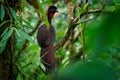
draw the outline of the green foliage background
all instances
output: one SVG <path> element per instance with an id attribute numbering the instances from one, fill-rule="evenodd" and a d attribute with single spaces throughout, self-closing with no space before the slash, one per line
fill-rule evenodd
<path id="1" fill-rule="evenodd" d="M 1 20 L 0 27 L 3 27 L 3 25 L 8 23 L 11 22 L 10 27 L 5 29 L 1 35 L 0 36 L 1 41 L 0 42 L 0 55 L 4 51 L 7 44 L 6 44 L 8 39 L 9 39 L 13 32 L 15 32 L 16 39 L 15 48 L 15 54 L 13 55 L 14 59 L 14 64 L 17 69 L 17 71 L 13 71 L 17 74 L 17 80 L 120 80 L 120 0 L 104 0 L 106 1 L 106 5 L 102 11 L 103 12 L 97 13 L 93 13 L 87 16 L 88 18 L 95 17 L 97 17 L 89 21 L 80 24 L 75 28 L 74 33 L 76 33 L 81 29 L 85 28 L 84 29 L 83 36 L 81 32 L 81 34 L 76 41 L 66 48 L 63 47 L 64 45 L 56 51 L 56 64 L 57 66 L 55 70 L 52 75 L 45 75 L 42 71 L 41 69 L 44 69 L 44 65 L 41 63 L 40 58 L 40 49 L 38 45 L 36 40 L 36 36 L 37 30 L 36 31 L 33 35 L 29 35 L 29 33 L 33 30 L 36 25 L 39 18 L 36 11 L 34 7 L 30 5 L 27 1 L 23 0 L 22 1 L 22 7 L 21 11 L 15 11 L 13 8 L 9 7 L 11 17 L 13 17 L 13 19 L 9 20 L 4 20 L 5 14 L 5 9 L 4 5 L 0 5 L 0 15 L 1 13 L 0 20 Z M 52 21 L 56 31 L 56 37 L 57 35 L 56 43 L 60 41 L 64 36 L 65 35 L 68 28 L 69 28 L 68 17 L 67 5 L 62 1 L 57 1 L 55 4 L 58 8 L 59 13 L 57 13 Z M 48 23 L 47 22 L 44 14 L 47 9 L 54 1 L 50 0 L 40 0 L 40 2 L 38 1 L 40 8 L 40 10 L 39 10 L 44 21 L 39 24 Z M 89 0 L 88 9 L 98 9 L 103 0 Z M 76 9 L 75 17 L 85 12 L 87 4 L 83 2 L 81 6 L 81 7 Z M 84 49 L 82 56 L 77 57 L 73 57 L 83 48 L 83 42 L 85 42 Z M 75 0 L 72 0 L 73 5 L 78 5 L 76 4 L 80 1 Z M 24 49 L 21 50 L 21 48 L 26 41 L 28 43 L 27 44 Z M 78 22 L 82 21 L 86 19 L 86 17 L 82 17 Z M 13 25 L 12 22 L 16 24 Z M 83 38 L 84 35 L 84 40 Z"/>

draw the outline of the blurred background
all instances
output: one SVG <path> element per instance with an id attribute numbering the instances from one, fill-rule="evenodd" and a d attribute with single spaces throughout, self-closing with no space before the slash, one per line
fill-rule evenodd
<path id="1" fill-rule="evenodd" d="M 120 80 L 120 0 L 33 0 L 35 1 L 27 0 L 1 0 L 0 3 L 0 80 L 57 80 Z M 59 12 L 55 14 L 54 18 L 52 21 L 53 26 L 55 27 L 56 35 L 56 42 L 54 46 L 55 49 L 56 67 L 53 73 L 54 74 L 46 75 L 41 70 L 45 68 L 40 59 L 40 47 L 38 46 L 36 36 L 38 27 L 43 24 L 48 24 L 46 20 L 46 14 L 47 8 L 51 5 L 55 5 L 58 9 Z"/>

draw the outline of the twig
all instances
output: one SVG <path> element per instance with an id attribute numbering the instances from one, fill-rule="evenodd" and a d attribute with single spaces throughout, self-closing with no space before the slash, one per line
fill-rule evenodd
<path id="1" fill-rule="evenodd" d="M 32 64 L 32 62 L 31 62 L 27 64 L 20 69 L 22 69 Z"/>
<path id="2" fill-rule="evenodd" d="M 85 58 L 85 37 L 84 33 L 86 25 L 86 23 L 85 23 L 82 28 L 81 34 L 82 42 L 82 52 L 83 58 L 82 58 L 84 62 Z M 87 19 L 88 15 L 87 16 L 88 12 L 88 7 L 87 5 L 86 11 L 85 15 L 86 13 L 85 19 Z M 86 5 L 88 2 L 88 0 L 86 0 Z M 81 56 L 80 55 L 80 57 L 81 57 Z"/>
<path id="3" fill-rule="evenodd" d="M 73 22 L 78 22 L 79 20 L 79 18 L 81 18 L 86 15 L 87 12 L 87 14 L 98 13 L 102 11 L 101 9 L 97 9 L 95 10 L 89 10 L 81 14 L 73 20 L 75 21 Z"/>
<path id="4" fill-rule="evenodd" d="M 87 12 L 87 14 L 98 13 L 102 11 L 101 9 L 97 9 L 95 10 L 90 10 L 85 12 L 80 15 L 80 18 L 84 16 L 84 14 L 85 16 Z"/>
<path id="5" fill-rule="evenodd" d="M 78 5 L 74 5 L 73 11 L 74 15 L 73 17 L 75 18 L 76 9 L 79 7 L 80 7 L 83 2 L 84 1 L 81 1 L 76 4 Z"/>
<path id="6" fill-rule="evenodd" d="M 93 18 L 87 19 L 86 19 L 76 23 L 78 25 L 79 24 L 86 23 L 86 22 L 94 20 L 96 17 Z"/>
<path id="7" fill-rule="evenodd" d="M 16 79 L 18 75 L 18 73 L 20 73 L 23 79 L 24 80 L 25 78 L 25 74 L 21 71 L 23 70 L 19 69 L 19 67 L 15 64 L 13 64 L 16 69 L 17 69 L 17 74 L 16 72 L 15 79 Z M 20 65 L 19 64 L 19 66 L 20 66 Z"/>

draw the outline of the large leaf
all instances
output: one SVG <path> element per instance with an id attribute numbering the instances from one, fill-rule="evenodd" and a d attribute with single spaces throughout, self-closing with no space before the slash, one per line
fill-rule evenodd
<path id="1" fill-rule="evenodd" d="M 19 17 L 17 17 L 15 12 L 13 8 L 10 7 L 10 12 L 13 17 L 17 22 L 18 18 Z"/>
<path id="2" fill-rule="evenodd" d="M 56 78 L 53 80 L 118 80 L 115 78 L 117 78 L 115 74 L 115 72 L 111 67 L 101 60 L 95 60 L 93 61 L 85 62 L 82 64 L 79 62 L 75 64 L 70 64 L 62 70 L 59 74 L 55 75 Z"/>
<path id="3" fill-rule="evenodd" d="M 37 0 L 38 2 L 40 13 L 42 14 L 43 18 L 44 21 L 47 27 L 48 29 L 49 27 L 50 26 L 46 16 L 46 14 L 42 6 L 44 6 L 38 1 L 40 0 Z"/>
<path id="4" fill-rule="evenodd" d="M 0 20 L 2 21 L 3 20 L 5 15 L 5 11 L 3 5 L 1 5 L 0 8 Z"/>
<path id="5" fill-rule="evenodd" d="M 120 16 L 119 17 L 120 13 L 120 9 L 118 10 L 117 10 L 108 15 L 105 14 L 100 16 L 99 19 L 98 19 L 95 21 L 89 24 L 85 31 L 85 35 L 87 36 L 86 45 L 88 48 L 86 49 L 89 49 L 88 52 L 90 49 L 91 55 L 95 55 L 92 57 L 97 58 L 102 56 L 100 55 L 104 55 L 104 53 L 108 54 L 111 53 L 106 51 L 108 51 L 107 47 L 110 46 L 108 47 L 118 44 L 120 39 Z"/>
<path id="6" fill-rule="evenodd" d="M 9 39 L 13 32 L 13 31 L 12 27 L 7 33 L 4 33 L 4 35 L 1 41 L 0 42 L 0 53 L 2 53 L 4 51 L 7 40 Z"/>
<path id="7" fill-rule="evenodd" d="M 27 35 L 29 34 L 27 33 L 21 29 L 19 29 L 18 32 L 20 35 L 19 35 L 22 39 L 26 39 L 31 42 L 34 40 L 30 37 L 32 36 Z"/>

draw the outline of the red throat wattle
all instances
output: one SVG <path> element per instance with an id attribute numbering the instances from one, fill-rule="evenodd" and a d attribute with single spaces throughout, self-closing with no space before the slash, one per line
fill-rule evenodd
<path id="1" fill-rule="evenodd" d="M 52 12 L 50 12 L 50 14 L 51 20 L 54 16 L 54 13 Z"/>

